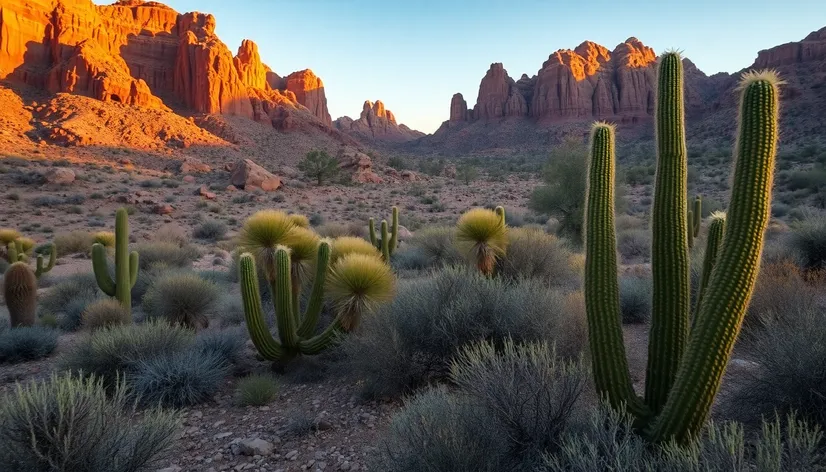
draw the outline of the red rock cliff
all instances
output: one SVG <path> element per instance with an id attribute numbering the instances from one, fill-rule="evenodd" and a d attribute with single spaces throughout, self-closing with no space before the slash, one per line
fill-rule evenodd
<path id="1" fill-rule="evenodd" d="M 402 124 L 398 124 L 393 113 L 385 107 L 384 103 L 379 100 L 374 103 L 368 100 L 364 102 L 362 111 L 358 120 L 353 120 L 348 117 L 341 117 L 334 122 L 334 126 L 341 131 L 362 139 L 395 142 L 406 142 L 425 135 L 421 132 L 413 130 Z"/>

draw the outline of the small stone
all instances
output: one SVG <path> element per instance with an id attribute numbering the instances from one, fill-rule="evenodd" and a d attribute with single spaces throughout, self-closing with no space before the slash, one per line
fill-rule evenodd
<path id="1" fill-rule="evenodd" d="M 240 442 L 239 445 L 241 454 L 249 456 L 267 456 L 271 454 L 274 448 L 273 444 L 265 440 L 258 438 L 253 439 L 248 439 Z"/>
<path id="2" fill-rule="evenodd" d="M 294 461 L 296 460 L 298 455 L 298 451 L 296 450 L 292 450 L 285 455 L 285 458 L 288 460 Z"/>
<path id="3" fill-rule="evenodd" d="M 343 471 L 347 471 L 351 470 L 352 465 L 351 464 L 349 461 L 345 461 L 340 465 L 339 470 Z"/>
<path id="4" fill-rule="evenodd" d="M 223 432 L 221 433 L 215 434 L 213 437 L 213 439 L 218 440 L 223 439 L 232 435 L 234 433 L 230 432 Z"/>

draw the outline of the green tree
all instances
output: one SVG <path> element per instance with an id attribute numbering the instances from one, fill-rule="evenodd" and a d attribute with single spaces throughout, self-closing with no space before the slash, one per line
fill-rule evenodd
<path id="1" fill-rule="evenodd" d="M 308 177 L 316 179 L 318 185 L 321 186 L 325 180 L 330 179 L 339 173 L 339 163 L 337 159 L 329 155 L 326 151 L 320 150 L 314 150 L 307 153 L 303 160 L 298 165 L 298 169 L 304 173 Z"/>
<path id="2" fill-rule="evenodd" d="M 541 176 L 545 184 L 535 188 L 530 197 L 529 207 L 536 212 L 549 215 L 559 220 L 559 232 L 579 244 L 582 240 L 585 195 L 587 186 L 586 181 L 588 161 L 588 147 L 580 141 L 568 140 L 552 149 L 546 163 L 541 170 Z M 617 194 L 616 199 L 618 210 L 624 207 L 624 185 L 616 185 Z"/>
<path id="3" fill-rule="evenodd" d="M 478 177 L 478 170 L 474 166 L 469 164 L 465 164 L 460 166 L 457 170 L 457 178 L 464 182 L 467 186 Z"/>

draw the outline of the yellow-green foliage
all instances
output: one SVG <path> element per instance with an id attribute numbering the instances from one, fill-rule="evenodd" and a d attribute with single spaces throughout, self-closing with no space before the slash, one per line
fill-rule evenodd
<path id="1" fill-rule="evenodd" d="M 349 236 L 343 236 L 337 238 L 332 241 L 332 247 L 331 262 L 335 263 L 338 259 L 350 254 L 362 254 L 377 257 L 381 257 L 381 253 L 375 246 L 365 239 Z"/>
<path id="2" fill-rule="evenodd" d="M 125 311 L 118 300 L 110 298 L 106 298 L 96 301 L 88 305 L 82 314 L 82 322 L 85 329 L 94 330 L 101 328 L 105 328 L 117 325 L 126 324 L 130 321 L 129 313 Z"/>
<path id="3" fill-rule="evenodd" d="M 290 219 L 294 225 L 304 228 L 310 228 L 310 223 L 308 217 L 302 214 L 289 214 Z"/>
<path id="4" fill-rule="evenodd" d="M 358 324 L 361 315 L 374 309 L 378 304 L 391 300 L 395 292 L 395 278 L 391 268 L 378 257 L 364 254 L 348 254 L 334 264 L 328 280 L 327 295 L 338 313 L 343 315 L 341 322 L 344 329 L 349 332 Z"/>
<path id="5" fill-rule="evenodd" d="M 115 247 L 115 234 L 112 232 L 104 231 L 94 233 L 93 238 L 93 244 L 97 243 L 102 245 L 108 249 Z"/>
<path id="6" fill-rule="evenodd" d="M 474 261 L 481 272 L 486 275 L 492 275 L 495 261 L 506 253 L 508 242 L 508 231 L 501 216 L 493 211 L 481 208 L 475 208 L 462 215 L 457 224 L 456 241 L 459 248 L 465 255 Z"/>
<path id="7" fill-rule="evenodd" d="M 0 229 L 0 243 L 4 247 L 10 243 L 14 242 L 16 240 L 22 236 L 17 230 L 4 228 L 5 229 Z"/>

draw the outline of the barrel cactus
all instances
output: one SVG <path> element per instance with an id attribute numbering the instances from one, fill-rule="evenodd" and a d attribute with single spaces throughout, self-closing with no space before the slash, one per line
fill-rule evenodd
<path id="1" fill-rule="evenodd" d="M 15 262 L 5 271 L 3 285 L 4 295 L 9 313 L 11 328 L 33 326 L 36 320 L 37 296 L 37 276 L 25 262 Z"/>
<path id="2" fill-rule="evenodd" d="M 134 251 L 130 253 L 128 248 L 129 240 L 128 214 L 126 208 L 120 208 L 116 213 L 115 238 L 115 275 L 114 279 L 109 275 L 106 246 L 100 243 L 94 243 L 92 247 L 92 260 L 94 275 L 101 290 L 110 297 L 115 297 L 121 304 L 126 312 L 131 315 L 131 291 L 137 280 L 139 264 L 139 254 Z"/>
<path id="3" fill-rule="evenodd" d="M 383 262 L 375 249 L 364 241 L 375 254 L 365 254 L 353 249 L 352 241 L 346 241 L 337 250 L 335 241 L 322 240 L 312 231 L 297 225 L 295 220 L 281 211 L 263 210 L 253 215 L 246 221 L 239 238 L 239 248 L 242 252 L 239 261 L 239 277 L 247 326 L 254 345 L 265 360 L 284 362 L 296 356 L 317 354 L 332 344 L 337 334 L 354 329 L 362 315 L 393 296 L 395 279 L 388 265 Z M 278 331 L 278 340 L 273 337 L 265 321 L 258 281 L 259 266 L 266 280 L 272 295 Z M 336 316 L 328 327 L 317 334 L 317 326 L 325 299 L 330 301 Z M 300 298 L 305 282 L 310 282 L 309 271 L 313 271 L 312 286 L 305 309 L 301 311 Z"/>
<path id="4" fill-rule="evenodd" d="M 740 328 L 756 279 L 765 230 L 768 221 L 778 133 L 779 81 L 775 74 L 766 72 L 744 74 L 739 89 L 741 96 L 733 186 L 724 229 L 722 217 L 713 219 L 708 242 L 710 247 L 700 289 L 700 301 L 689 337 L 690 316 L 687 202 L 685 197 L 687 168 L 685 138 L 682 60 L 678 53 L 663 54 L 659 64 L 656 119 L 658 154 L 652 225 L 653 312 L 644 398 L 639 398 L 633 388 L 624 349 L 619 307 L 614 219 L 614 128 L 598 122 L 592 132 L 586 210 L 586 249 L 585 298 L 595 383 L 598 391 L 616 407 L 625 407 L 636 419 L 636 425 L 650 440 L 686 442 L 697 436 L 708 415 Z"/>

